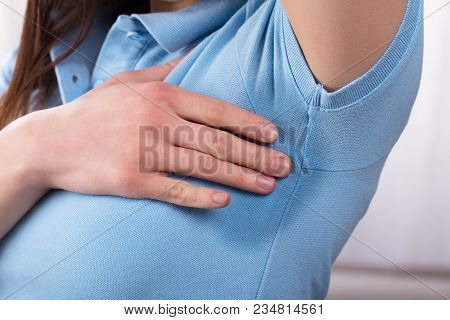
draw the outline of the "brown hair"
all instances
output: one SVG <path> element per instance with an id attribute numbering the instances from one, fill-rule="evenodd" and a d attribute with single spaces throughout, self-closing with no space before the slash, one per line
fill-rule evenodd
<path id="1" fill-rule="evenodd" d="M 8 89 L 0 99 L 0 129 L 4 128 L 7 124 L 28 113 L 31 101 L 35 110 L 42 108 L 56 86 L 56 79 L 53 68 L 81 44 L 87 35 L 94 21 L 98 11 L 102 5 L 107 5 L 112 15 L 123 13 L 138 12 L 145 10 L 143 6 L 146 2 L 148 8 L 149 1 L 131 1 L 133 5 L 127 4 L 125 0 L 28 0 L 26 9 L 24 22 L 15 66 Z M 78 36 L 66 51 L 52 62 L 50 56 L 50 50 L 54 43 L 79 26 Z M 33 93 L 33 101 L 30 100 Z"/>

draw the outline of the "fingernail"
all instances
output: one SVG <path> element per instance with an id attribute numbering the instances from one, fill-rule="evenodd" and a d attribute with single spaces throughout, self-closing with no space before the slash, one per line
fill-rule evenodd
<path id="1" fill-rule="evenodd" d="M 273 189 L 273 188 L 275 184 L 275 180 L 266 176 L 262 175 L 258 175 L 257 179 L 256 179 L 259 186 L 263 189 L 268 191 Z"/>
<path id="2" fill-rule="evenodd" d="M 270 123 L 265 123 L 261 125 L 261 132 L 262 136 L 269 140 L 269 141 L 273 141 L 277 139 L 278 135 L 278 130 L 276 126 L 274 124 Z"/>
<path id="3" fill-rule="evenodd" d="M 222 205 L 226 202 L 228 197 L 227 193 L 223 192 L 216 192 L 213 196 L 212 198 L 215 203 Z"/>
<path id="4" fill-rule="evenodd" d="M 286 171 L 289 169 L 290 165 L 288 160 L 284 158 L 278 157 L 274 158 L 273 157 L 271 164 L 271 169 L 275 172 L 281 175 L 288 173 Z"/>

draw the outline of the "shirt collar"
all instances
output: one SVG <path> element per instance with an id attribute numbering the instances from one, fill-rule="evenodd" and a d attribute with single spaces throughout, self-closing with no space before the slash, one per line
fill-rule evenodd
<path id="1" fill-rule="evenodd" d="M 228 21 L 235 12 L 247 2 L 247 0 L 200 0 L 199 2 L 191 6 L 177 11 L 171 12 L 152 13 L 144 14 L 133 14 L 132 17 L 138 19 L 146 29 L 165 51 L 172 53 L 183 48 L 217 29 Z"/>
<path id="2" fill-rule="evenodd" d="M 97 57 L 104 39 L 112 22 L 110 16 L 100 13 L 97 17 L 86 38 L 77 49 L 72 52 L 63 60 L 57 64 L 54 68 L 57 80 L 58 87 L 62 103 L 66 103 L 71 101 L 85 92 L 89 89 L 89 79 L 95 64 L 96 57 Z M 54 61 L 69 49 L 74 42 L 80 30 L 76 29 L 57 40 L 50 50 L 50 56 L 52 61 Z"/>
<path id="3" fill-rule="evenodd" d="M 172 12 L 140 14 L 133 14 L 132 18 L 137 19 L 142 26 L 148 31 L 164 50 L 171 53 L 175 52 L 191 44 L 222 26 L 241 7 L 245 4 L 248 0 L 200 0 L 194 5 L 178 11 Z M 85 80 L 90 78 L 94 65 L 104 39 L 112 23 L 111 16 L 100 14 L 86 38 L 77 50 L 73 52 L 65 59 L 55 66 L 55 71 L 62 103 L 68 103 L 88 90 L 90 81 Z M 54 44 L 50 52 L 52 62 L 66 51 L 77 35 L 77 29 L 65 36 Z"/>

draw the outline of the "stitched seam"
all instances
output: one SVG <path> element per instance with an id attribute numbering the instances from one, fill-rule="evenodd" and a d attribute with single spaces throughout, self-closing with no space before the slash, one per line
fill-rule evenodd
<path id="1" fill-rule="evenodd" d="M 309 171 L 316 172 L 321 172 L 340 173 L 348 173 L 362 171 L 374 166 L 385 160 L 389 155 L 391 151 L 389 151 L 389 152 L 378 159 L 365 166 L 353 169 L 343 170 L 328 170 L 309 168 L 303 168 Z"/>
<path id="2" fill-rule="evenodd" d="M 257 113 L 254 103 L 251 98 L 249 92 L 247 84 L 243 75 L 243 72 L 242 67 L 240 62 L 238 53 L 237 48 L 237 44 L 235 39 L 234 42 L 234 46 L 235 56 L 236 58 L 239 71 L 239 73 L 241 77 L 248 100 L 253 111 L 253 112 Z"/>
<path id="3" fill-rule="evenodd" d="M 277 229 L 275 236 L 273 240 L 268 254 L 263 272 L 258 288 L 255 300 L 259 300 L 262 294 L 262 290 L 268 275 L 271 259 L 273 255 L 275 250 L 275 246 L 280 236 L 280 231 L 283 224 L 289 211 L 290 205 L 293 201 L 296 190 L 297 190 L 301 180 L 301 176 L 300 175 L 295 185 L 284 210 Z"/>

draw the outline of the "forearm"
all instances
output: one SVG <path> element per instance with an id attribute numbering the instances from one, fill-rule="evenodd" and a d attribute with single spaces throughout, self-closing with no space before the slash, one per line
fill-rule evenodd
<path id="1" fill-rule="evenodd" d="M 361 75 L 376 63 L 394 36 L 402 19 L 407 0 L 382 0 L 378 1 L 368 0 L 282 0 L 283 7 L 287 14 L 311 69 L 318 82 L 323 84 L 330 91 L 336 90 Z"/>
<path id="2" fill-rule="evenodd" d="M 27 141 L 30 128 L 24 123 L 30 120 L 28 118 L 19 120 L 19 121 L 0 131 L 0 182 L 0 239 L 4 237 L 12 228 L 37 201 L 45 194 L 46 190 L 45 183 L 39 180 L 38 173 L 34 166 L 36 163 L 36 156 L 30 155 L 30 146 L 33 141 Z"/>

